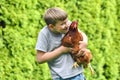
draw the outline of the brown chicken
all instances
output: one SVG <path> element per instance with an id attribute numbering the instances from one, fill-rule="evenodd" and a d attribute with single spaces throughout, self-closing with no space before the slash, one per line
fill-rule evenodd
<path id="1" fill-rule="evenodd" d="M 93 75 L 94 71 L 91 66 L 90 63 L 91 58 L 92 60 L 92 56 L 90 50 L 89 50 L 85 47 L 83 51 L 82 52 L 81 54 L 80 50 L 81 50 L 79 46 L 81 44 L 78 42 L 83 41 L 83 36 L 82 35 L 78 30 L 78 22 L 77 21 L 73 21 L 70 26 L 69 29 L 69 30 L 65 35 L 62 40 L 62 45 L 66 47 L 71 47 L 72 49 L 72 53 L 71 54 L 73 58 L 75 61 L 76 62 L 72 65 L 75 67 L 80 66 L 78 65 L 83 64 L 84 67 L 87 67 L 87 65 L 90 69 Z"/>

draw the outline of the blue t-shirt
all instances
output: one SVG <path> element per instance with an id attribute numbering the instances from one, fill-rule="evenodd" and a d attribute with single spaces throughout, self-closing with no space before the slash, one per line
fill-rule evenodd
<path id="1" fill-rule="evenodd" d="M 50 69 L 51 73 L 53 79 L 59 77 L 59 76 L 63 78 L 63 79 L 72 77 L 77 75 L 83 72 L 83 70 L 82 66 L 80 66 L 76 68 L 73 67 L 74 61 L 70 54 L 71 53 L 65 53 L 63 54 L 62 54 L 58 57 L 57 58 L 50 61 L 48 61 L 48 65 Z M 61 39 L 63 38 L 64 34 L 59 34 L 59 35 L 52 32 L 51 32 L 47 26 L 45 26 L 40 32 L 38 36 L 38 39 L 36 45 L 36 50 L 44 51 L 45 52 L 49 52 L 53 50 L 61 45 Z"/>

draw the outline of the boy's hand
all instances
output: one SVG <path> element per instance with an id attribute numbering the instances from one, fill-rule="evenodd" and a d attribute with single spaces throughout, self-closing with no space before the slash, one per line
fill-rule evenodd
<path id="1" fill-rule="evenodd" d="M 87 47 L 87 43 L 83 42 L 84 41 L 79 41 L 79 44 L 80 50 L 77 54 L 77 56 L 85 56 L 85 53 L 84 53 Z"/>
<path id="2" fill-rule="evenodd" d="M 71 52 L 71 48 L 63 46 L 60 46 L 62 53 L 66 53 Z"/>
<path id="3" fill-rule="evenodd" d="M 86 49 L 84 48 L 82 48 L 77 54 L 78 57 L 84 57 L 85 55 L 85 53 Z"/>

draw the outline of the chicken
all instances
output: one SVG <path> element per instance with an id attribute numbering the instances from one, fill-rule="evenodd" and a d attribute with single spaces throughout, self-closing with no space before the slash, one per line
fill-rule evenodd
<path id="1" fill-rule="evenodd" d="M 84 68 L 85 67 L 89 66 L 90 69 L 93 75 L 94 71 L 91 65 L 90 65 L 90 61 L 92 58 L 92 56 L 90 50 L 85 47 L 82 52 L 83 53 L 79 53 L 80 49 L 81 50 L 79 46 L 81 44 L 78 42 L 83 41 L 83 36 L 82 35 L 78 30 L 78 22 L 77 21 L 73 21 L 70 26 L 69 29 L 69 30 L 65 35 L 62 40 L 62 43 L 61 44 L 66 47 L 71 47 L 72 49 L 72 50 L 71 54 L 75 62 L 73 65 L 75 67 L 80 66 L 78 65 L 83 64 Z"/>

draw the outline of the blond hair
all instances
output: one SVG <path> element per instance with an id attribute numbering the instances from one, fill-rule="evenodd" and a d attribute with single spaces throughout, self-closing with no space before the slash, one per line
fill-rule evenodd
<path id="1" fill-rule="evenodd" d="M 67 19 L 68 16 L 66 12 L 63 10 L 59 8 L 55 7 L 51 8 L 50 8 L 45 12 L 44 17 L 44 19 L 47 25 L 51 24 L 55 25 L 57 22 L 58 21 L 62 21 L 66 19 Z"/>

